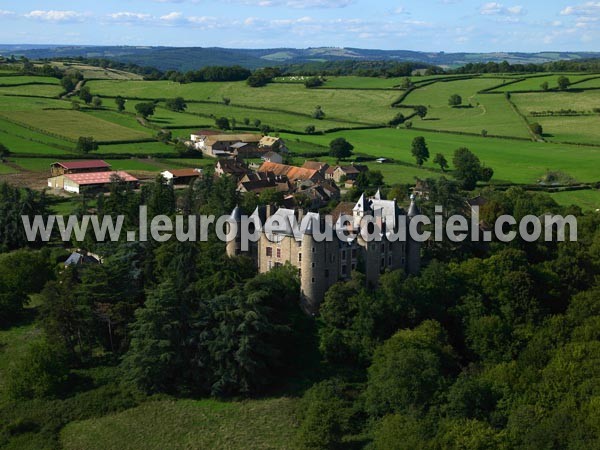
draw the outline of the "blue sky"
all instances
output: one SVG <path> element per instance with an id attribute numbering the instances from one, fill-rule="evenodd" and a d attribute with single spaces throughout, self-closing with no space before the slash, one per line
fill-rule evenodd
<path id="1" fill-rule="evenodd" d="M 461 51 L 600 51 L 600 1 L 512 0 L 493 2 L 466 0 L 377 1 L 361 0 L 130 0 L 62 1 L 0 0 L 0 43 L 131 45 L 214 46 L 246 48 L 331 46 L 452 52 Z"/>

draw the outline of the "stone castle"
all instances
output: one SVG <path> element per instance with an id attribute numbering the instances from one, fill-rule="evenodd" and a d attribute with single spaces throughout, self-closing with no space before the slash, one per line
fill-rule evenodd
<path id="1" fill-rule="evenodd" d="M 359 270 L 364 273 L 369 284 L 375 286 L 381 274 L 389 270 L 403 269 L 406 273 L 415 274 L 420 270 L 420 243 L 409 238 L 408 227 L 411 219 L 420 213 L 412 197 L 408 211 L 400 208 L 395 200 L 383 200 L 379 191 L 369 199 L 363 194 L 356 204 L 347 202 L 341 202 L 331 214 L 333 229 L 341 227 L 346 231 L 356 233 L 354 238 L 339 239 L 334 232 L 332 241 L 317 242 L 314 238 L 313 228 L 316 224 L 321 230 L 328 225 L 320 214 L 284 208 L 275 209 L 269 206 L 258 207 L 250 217 L 264 224 L 270 219 L 289 224 L 292 220 L 309 224 L 301 231 L 301 236 L 294 236 L 291 226 L 269 231 L 261 229 L 258 241 L 250 244 L 247 251 L 242 251 L 238 225 L 238 236 L 227 243 L 227 253 L 230 257 L 244 255 L 251 257 L 261 274 L 288 262 L 298 269 L 304 306 L 310 311 L 316 311 L 326 292 L 336 282 L 350 278 L 352 271 Z M 367 241 L 360 234 L 361 219 L 366 216 L 374 217 L 380 239 Z M 400 226 L 405 228 L 406 241 L 390 239 L 391 229 L 398 233 Z M 236 206 L 230 217 L 240 225 L 243 211 Z M 347 223 L 341 224 L 340 217 L 349 219 Z M 406 222 L 398 220 L 405 215 Z"/>

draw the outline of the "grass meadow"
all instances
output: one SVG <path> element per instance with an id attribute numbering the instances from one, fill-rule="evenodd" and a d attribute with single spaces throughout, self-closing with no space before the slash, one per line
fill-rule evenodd
<path id="1" fill-rule="evenodd" d="M 97 118 L 92 115 L 83 112 L 71 110 L 42 110 L 40 111 L 26 111 L 0 112 L 0 116 L 17 123 L 26 125 L 42 131 L 64 137 L 68 139 L 75 140 L 81 136 L 92 136 L 99 141 L 112 141 L 146 139 L 152 137 L 146 132 L 132 129 L 103 119 Z"/>
<path id="2" fill-rule="evenodd" d="M 425 105 L 429 109 L 425 120 L 414 118 L 413 126 L 421 128 L 450 131 L 456 131 L 479 134 L 485 129 L 489 134 L 503 136 L 512 136 L 524 138 L 530 138 L 529 132 L 524 122 L 512 109 L 510 105 L 502 95 L 494 95 L 476 94 L 479 90 L 491 87 L 498 83 L 498 80 L 489 78 L 477 78 L 479 79 L 462 80 L 450 82 L 438 82 L 415 90 L 408 95 L 402 103 L 406 105 Z M 449 107 L 448 100 L 453 93 L 462 96 L 463 107 Z"/>
<path id="3" fill-rule="evenodd" d="M 38 84 L 34 84 L 32 85 L 19 85 L 7 87 L 0 87 L 0 95 L 23 96 L 48 97 L 48 98 L 57 97 L 65 91 L 60 85 Z"/>
<path id="4" fill-rule="evenodd" d="M 404 129 L 381 129 L 377 130 L 356 130 L 333 133 L 323 136 L 303 136 L 302 140 L 326 146 L 334 137 L 344 137 L 355 146 L 354 152 L 369 155 L 376 158 L 381 157 L 391 158 L 408 163 L 415 163 L 411 153 L 411 143 L 415 136 L 424 136 L 428 145 L 431 158 L 424 166 L 434 168 L 433 157 L 438 152 L 444 154 L 452 167 L 452 154 L 458 147 L 467 147 L 477 155 L 483 163 L 493 168 L 495 172 L 493 180 L 498 182 L 535 183 L 549 170 L 562 170 L 581 182 L 598 180 L 598 162 L 600 158 L 600 147 L 589 147 L 494 138 L 488 138 Z M 294 135 L 286 137 L 294 139 Z"/>
<path id="5" fill-rule="evenodd" d="M 88 83 L 92 93 L 104 96 L 113 96 L 134 97 L 150 99 L 169 98 L 180 96 L 187 100 L 210 101 L 221 102 L 224 97 L 231 99 L 231 106 L 245 106 L 279 110 L 311 115 L 317 105 L 322 107 L 327 119 L 362 124 L 372 124 L 385 123 L 393 117 L 394 113 L 390 106 L 398 96 L 399 92 L 387 91 L 368 91 L 336 89 L 307 89 L 302 84 L 286 83 L 273 83 L 261 88 L 251 88 L 244 82 L 213 82 L 182 84 L 166 81 L 151 82 L 147 81 L 93 81 Z"/>
<path id="6" fill-rule="evenodd" d="M 494 89 L 494 92 L 532 91 L 539 91 L 543 92 L 542 84 L 547 82 L 549 89 L 558 89 L 557 79 L 563 74 L 550 74 L 550 75 L 535 76 L 529 77 L 524 80 Z M 590 74 L 564 74 L 568 79 L 573 83 L 590 77 Z"/>
<path id="7" fill-rule="evenodd" d="M 576 205 L 581 207 L 583 211 L 596 211 L 600 209 L 600 190 L 596 189 L 597 190 L 590 190 L 568 191 L 553 193 L 549 195 L 559 204 L 565 206 Z"/>
<path id="8" fill-rule="evenodd" d="M 232 450 L 269 449 L 294 449 L 295 431 L 297 426 L 296 411 L 297 400 L 289 398 L 250 400 L 239 402 L 226 402 L 214 400 L 177 400 L 151 401 L 134 408 L 100 418 L 70 423 L 61 431 L 61 444 L 67 450 L 84 449 L 88 450 L 114 448 L 125 450 L 146 449 L 228 449 Z"/>

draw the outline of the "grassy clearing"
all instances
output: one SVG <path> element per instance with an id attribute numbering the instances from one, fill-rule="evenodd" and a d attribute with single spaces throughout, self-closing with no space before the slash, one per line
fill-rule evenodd
<path id="1" fill-rule="evenodd" d="M 14 76 L 10 77 L 0 78 L 0 86 L 34 83 L 48 84 L 59 85 L 60 81 L 56 78 L 49 77 L 35 76 Z"/>
<path id="2" fill-rule="evenodd" d="M 571 191 L 559 192 L 550 194 L 553 199 L 558 203 L 565 206 L 574 205 L 580 206 L 585 211 L 597 211 L 600 207 L 600 190 L 580 190 L 578 191 Z"/>
<path id="3" fill-rule="evenodd" d="M 113 448 L 128 449 L 191 449 L 289 449 L 293 447 L 296 424 L 295 411 L 297 400 L 286 398 L 261 400 L 228 403 L 212 400 L 193 401 L 189 400 L 148 402 L 135 408 L 101 418 L 71 423 L 62 430 L 61 442 L 65 449 L 74 449 L 87 450 Z"/>
<path id="4" fill-rule="evenodd" d="M 54 110 L 45 110 L 43 111 L 27 111 L 1 112 L 0 115 L 10 120 L 36 128 L 40 130 L 74 140 L 81 136 L 93 136 L 97 141 L 107 141 L 145 139 L 150 136 L 146 133 L 131 129 L 93 116 L 79 111 L 69 110 L 60 111 Z"/>
<path id="5" fill-rule="evenodd" d="M 216 101 L 220 102 L 225 97 L 230 98 L 232 106 L 256 106 L 311 115 L 317 105 L 322 106 L 327 118 L 342 121 L 372 124 L 387 122 L 394 114 L 390 106 L 397 97 L 399 93 L 388 91 L 370 91 L 314 89 L 306 89 L 303 85 L 288 83 L 274 83 L 262 88 L 251 88 L 244 82 L 213 82 L 182 84 L 165 81 L 152 82 L 142 81 L 93 81 L 88 84 L 92 93 L 107 96 L 121 95 L 125 97 L 133 97 L 153 99 L 160 98 L 170 98 L 180 96 L 188 100 Z"/>
<path id="6" fill-rule="evenodd" d="M 27 96 L 50 97 L 57 97 L 65 91 L 61 86 L 57 85 L 35 84 L 37 85 L 24 85 L 8 87 L 0 87 L 0 95 L 7 95 L 5 94 L 16 96 L 22 95 Z"/>
<path id="7" fill-rule="evenodd" d="M 600 174 L 597 169 L 600 156 L 600 149 L 591 147 L 582 147 L 570 145 L 511 140 L 498 138 L 487 138 L 403 129 L 382 129 L 378 130 L 357 130 L 334 133 L 324 136 L 303 136 L 302 140 L 327 146 L 334 137 L 346 137 L 355 147 L 355 153 L 363 153 L 378 157 L 394 158 L 399 161 L 415 163 L 410 151 L 412 139 L 417 136 L 425 136 L 431 157 L 424 167 L 435 167 L 431 161 L 436 153 L 443 153 L 451 164 L 453 152 L 460 147 L 467 147 L 480 157 L 483 162 L 495 170 L 494 180 L 521 183 L 534 183 L 544 175 L 547 169 L 560 170 L 583 182 L 599 180 Z M 281 135 L 293 141 L 293 137 L 289 135 Z"/>
<path id="8" fill-rule="evenodd" d="M 174 169 L 181 168 L 201 168 L 214 167 L 216 160 L 211 158 L 180 158 L 178 159 L 158 159 L 159 162 Z"/>
<path id="9" fill-rule="evenodd" d="M 0 329 L 0 405 L 5 401 L 6 395 L 4 383 L 6 371 L 9 369 L 11 363 L 23 353 L 28 344 L 40 336 L 40 330 L 30 324 L 16 326 L 6 329 Z"/>
<path id="10" fill-rule="evenodd" d="M 544 138 L 550 141 L 579 143 L 600 145 L 600 114 L 593 116 L 581 116 L 569 117 L 565 116 L 559 117 L 538 117 L 528 119 L 533 122 L 538 122 L 542 125 L 544 132 Z"/>
<path id="11" fill-rule="evenodd" d="M 547 81 L 549 89 L 554 89 L 558 88 L 557 80 L 562 75 L 566 76 L 573 83 L 591 76 L 588 74 L 552 74 L 538 77 L 530 77 L 524 80 L 505 86 L 498 87 L 494 92 L 521 91 L 527 91 L 531 90 L 536 91 L 543 91 L 541 85 Z"/>
<path id="12" fill-rule="evenodd" d="M 120 154 L 141 156 L 172 153 L 175 154 L 174 147 L 170 145 L 159 142 L 142 142 L 138 143 L 114 144 L 100 145 L 99 149 L 93 153 L 96 155 L 111 154 Z"/>
<path id="13" fill-rule="evenodd" d="M 529 133 L 521 118 L 512 110 L 508 102 L 500 95 L 494 95 L 476 94 L 480 90 L 494 86 L 499 81 L 491 78 L 479 78 L 481 79 L 462 80 L 447 82 L 440 82 L 417 89 L 408 95 L 403 103 L 410 105 L 424 105 L 428 107 L 428 113 L 425 120 L 415 119 L 413 123 L 415 127 L 448 131 L 457 131 L 480 134 L 483 129 L 487 130 L 488 134 L 503 136 L 529 137 Z M 471 107 L 452 108 L 448 104 L 448 98 L 455 93 L 462 97 L 463 105 L 471 105 Z"/>

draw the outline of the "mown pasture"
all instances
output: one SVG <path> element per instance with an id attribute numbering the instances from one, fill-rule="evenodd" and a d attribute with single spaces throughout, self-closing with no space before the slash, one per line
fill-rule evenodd
<path id="1" fill-rule="evenodd" d="M 340 89 L 307 89 L 302 84 L 284 83 L 273 83 L 261 88 L 251 88 L 244 82 L 214 82 L 183 84 L 166 81 L 151 82 L 147 81 L 92 81 L 87 84 L 93 94 L 110 97 L 118 95 L 129 98 L 159 99 L 181 97 L 187 100 L 206 101 L 221 103 L 227 97 L 233 106 L 259 107 L 272 110 L 305 114 L 309 120 L 317 105 L 325 112 L 325 118 L 362 125 L 382 124 L 390 120 L 395 115 L 391 105 L 400 94 L 393 91 L 348 90 Z"/>
<path id="2" fill-rule="evenodd" d="M 49 110 L 35 111 L 16 111 L 10 112 L 6 111 L 0 112 L 0 116 L 10 121 L 44 132 L 76 141 L 80 136 L 92 136 L 98 141 L 108 141 L 139 140 L 151 137 L 149 133 L 129 128 L 79 111 L 69 110 Z"/>
<path id="3" fill-rule="evenodd" d="M 523 120 L 514 112 L 506 99 L 501 95 L 491 95 L 477 94 L 478 91 L 494 86 L 498 83 L 498 79 L 488 78 L 467 79 L 450 82 L 439 82 L 419 88 L 411 92 L 404 100 L 402 104 L 407 105 L 424 105 L 429 109 L 425 120 L 416 118 L 412 121 L 414 127 L 437 130 L 452 131 L 480 134 L 485 129 L 489 135 L 510 136 L 524 138 L 529 138 L 530 134 Z M 462 99 L 462 105 L 457 107 L 451 107 L 448 103 L 450 96 L 455 94 L 460 95 Z"/>

